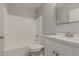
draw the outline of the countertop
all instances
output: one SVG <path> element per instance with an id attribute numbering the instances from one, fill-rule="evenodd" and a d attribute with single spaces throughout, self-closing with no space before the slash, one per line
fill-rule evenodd
<path id="1" fill-rule="evenodd" d="M 57 35 L 41 35 L 41 37 L 44 37 L 55 41 L 63 43 L 69 45 L 75 46 L 79 47 L 79 37 L 68 37 Z"/>

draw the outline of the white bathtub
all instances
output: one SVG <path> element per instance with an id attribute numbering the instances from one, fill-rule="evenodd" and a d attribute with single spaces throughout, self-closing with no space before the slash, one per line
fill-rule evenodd
<path id="1" fill-rule="evenodd" d="M 19 48 L 7 51 L 4 52 L 4 56 L 28 56 L 29 54 L 29 49 L 26 47 L 22 47 L 24 48 Z"/>

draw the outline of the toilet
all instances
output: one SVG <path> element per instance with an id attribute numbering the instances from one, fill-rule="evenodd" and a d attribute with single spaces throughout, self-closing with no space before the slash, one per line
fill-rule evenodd
<path id="1" fill-rule="evenodd" d="M 39 44 L 32 44 L 28 46 L 29 50 L 30 57 L 31 56 L 37 56 L 44 55 L 44 49 L 45 47 Z"/>

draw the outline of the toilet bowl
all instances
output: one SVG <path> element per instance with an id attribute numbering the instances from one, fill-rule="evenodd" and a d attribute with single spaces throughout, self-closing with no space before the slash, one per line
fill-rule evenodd
<path id="1" fill-rule="evenodd" d="M 31 52 L 35 52 L 39 51 L 43 48 L 45 47 L 39 44 L 31 44 L 33 45 L 29 45 L 29 49 Z"/>
<path id="2" fill-rule="evenodd" d="M 30 45 L 29 46 L 29 50 L 31 55 L 35 55 L 36 54 L 37 56 L 37 53 L 42 52 L 44 51 L 42 49 L 45 47 L 39 44 L 32 44 Z"/>

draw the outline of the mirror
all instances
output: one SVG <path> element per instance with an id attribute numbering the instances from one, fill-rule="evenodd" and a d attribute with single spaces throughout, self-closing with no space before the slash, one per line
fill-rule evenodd
<path id="1" fill-rule="evenodd" d="M 64 24 L 74 22 L 78 22 L 79 20 L 79 3 L 57 3 L 56 6 L 56 19 L 57 19 L 56 23 L 59 24 Z"/>

